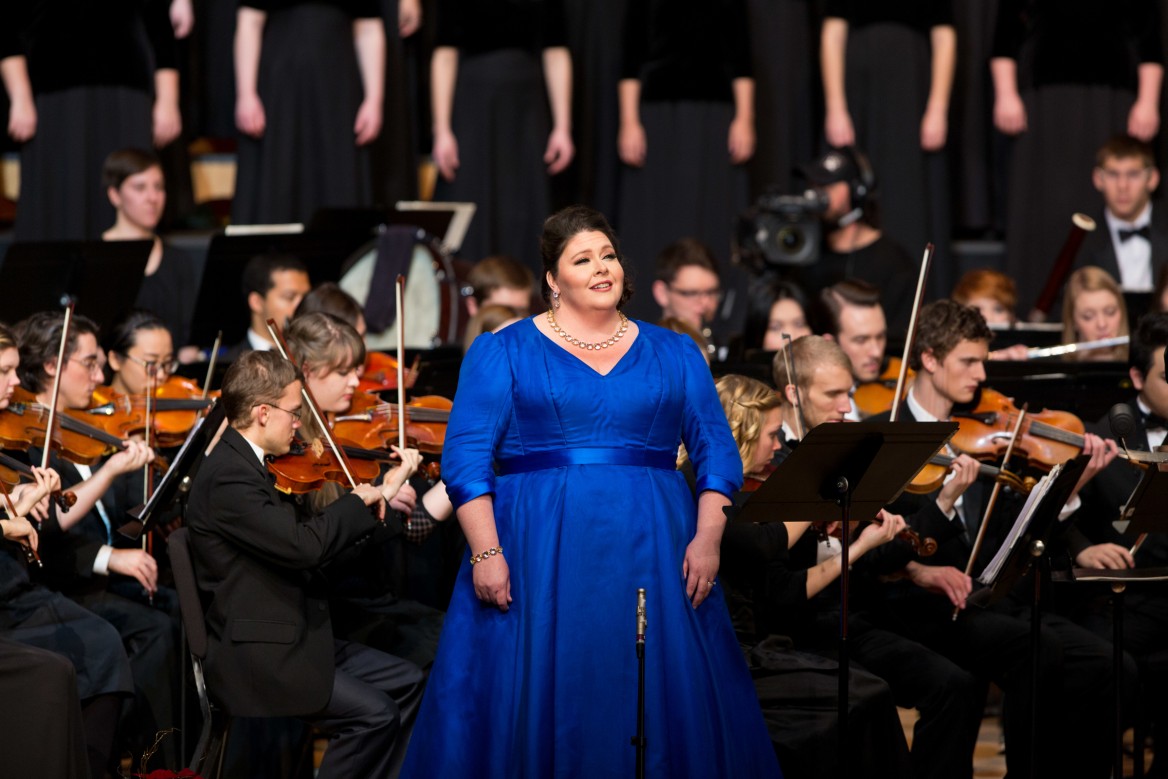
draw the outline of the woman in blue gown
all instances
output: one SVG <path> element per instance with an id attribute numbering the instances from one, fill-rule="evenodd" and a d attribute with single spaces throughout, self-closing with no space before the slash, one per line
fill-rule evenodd
<path id="1" fill-rule="evenodd" d="M 461 569 L 403 773 L 410 777 L 603 777 L 632 775 L 636 754 L 629 741 L 636 731 L 637 663 L 634 649 L 637 588 L 647 589 L 646 694 L 646 775 L 665 777 L 768 777 L 781 776 L 717 580 L 718 549 L 725 520 L 721 510 L 742 481 L 742 466 L 704 359 L 688 338 L 626 317 L 618 309 L 629 297 L 617 240 L 602 214 L 578 205 L 548 218 L 543 234 L 544 292 L 553 309 L 477 339 L 466 356 L 444 446 L 443 473 L 473 556 Z M 675 463 L 679 444 L 684 442 L 697 474 L 697 503 Z"/>

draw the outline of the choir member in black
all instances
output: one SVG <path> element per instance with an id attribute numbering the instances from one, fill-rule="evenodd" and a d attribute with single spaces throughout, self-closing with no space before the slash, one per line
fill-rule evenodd
<path id="1" fill-rule="evenodd" d="M 36 133 L 21 151 L 21 189 L 15 232 L 18 241 L 95 239 L 115 218 L 101 182 L 101 163 L 110 152 L 123 147 L 149 148 L 166 146 L 178 136 L 181 128 L 174 40 L 166 0 L 137 0 L 110 5 L 77 0 L 38 0 L 13 12 L 19 23 L 36 107 Z"/>
<path id="2" fill-rule="evenodd" d="M 119 149 L 106 158 L 103 168 L 103 178 L 109 200 L 116 210 L 116 223 L 102 234 L 103 240 L 152 240 L 154 245 L 144 271 L 144 277 L 135 302 L 135 307 L 148 310 L 163 318 L 175 341 L 181 346 L 187 345 L 201 278 L 191 256 L 181 249 L 165 243 L 155 232 L 166 205 L 166 187 L 160 160 L 152 152 L 136 149 Z"/>
<path id="3" fill-rule="evenodd" d="M 45 583 L 114 625 L 121 636 L 131 661 L 137 698 L 124 730 L 131 739 L 150 739 L 155 732 L 177 724 L 175 689 L 178 665 L 178 629 L 177 598 L 173 590 L 159 586 L 156 560 L 141 548 L 119 548 L 115 538 L 123 516 L 106 503 L 119 476 L 140 471 L 155 455 L 141 441 L 129 440 L 124 448 L 93 467 L 70 462 L 54 453 L 49 462 L 60 475 L 63 486 L 76 494 L 77 502 L 69 510 L 54 510 L 41 527 L 45 566 L 40 575 Z M 98 344 L 96 326 L 84 316 L 73 317 L 62 368 L 57 361 L 64 317 L 61 312 L 44 312 L 32 316 L 18 324 L 15 333 L 20 352 L 20 381 L 45 408 L 50 404 L 55 376 L 60 372 L 59 409 L 83 409 L 89 407 L 94 389 L 103 381 L 104 352 Z M 162 754 L 173 757 L 178 747 L 175 739 L 162 743 Z M 31 460 L 39 463 L 40 450 L 34 447 L 28 452 Z M 150 741 L 131 744 L 136 750 L 149 745 Z M 80 552 L 66 553 L 80 545 Z"/>
<path id="4" fill-rule="evenodd" d="M 1000 0 L 991 68 L 995 90 L 994 120 L 998 130 L 1017 138 L 1012 153 L 1007 204 L 1007 273 L 1016 279 L 1024 312 L 1033 306 L 1066 233 L 1070 214 L 1090 208 L 1097 200 L 1083 172 L 1092 164 L 1097 148 L 1113 135 L 1122 131 L 1148 142 L 1158 133 L 1160 89 L 1163 71 L 1158 4 L 1155 0 L 1122 0 L 1105 4 L 1094 0 Z"/>
<path id="5" fill-rule="evenodd" d="M 745 0 L 707 2 L 667 0 L 630 0 L 624 35 L 624 62 L 619 86 L 620 108 L 619 153 L 624 165 L 620 193 L 619 227 L 624 251 L 634 278 L 650 279 L 653 259 L 665 246 L 684 236 L 694 237 L 710 247 L 718 258 L 730 255 L 732 220 L 746 208 L 748 193 L 746 163 L 755 151 L 754 95 Z M 723 285 L 741 295 L 746 290 L 745 275 L 736 268 L 723 274 Z M 649 320 L 656 314 L 647 298 L 633 299 L 629 314 Z M 741 313 L 731 327 L 740 327 Z"/>
<path id="6" fill-rule="evenodd" d="M 36 775 L 29 765 L 44 775 L 69 776 L 86 775 L 86 756 L 88 752 L 89 776 L 102 778 L 113 753 L 115 732 L 122 697 L 133 693 L 133 680 L 120 637 L 112 625 L 63 596 L 31 582 L 22 546 L 38 547 L 38 533 L 24 516 L 47 517 L 47 504 L 42 500 L 53 490 L 61 488 L 56 471 L 33 468 L 34 483 L 12 488 L 17 515 L 0 521 L 5 542 L 0 545 L 0 638 L 59 654 L 67 660 L 70 691 L 61 687 L 61 670 L 53 662 L 0 650 L 2 673 L 11 672 L 14 664 L 26 661 L 53 677 L 46 688 L 20 697 L 6 683 L 4 692 L 8 717 L 15 713 L 21 723 L 35 722 L 38 730 L 13 749 L 4 749 L 6 768 L 15 775 Z M 6 327 L 0 326 L 0 409 L 8 406 L 13 388 L 19 384 L 19 354 L 14 336 Z M 80 756 L 64 743 L 75 743 L 69 730 L 76 726 L 73 710 L 79 698 L 81 702 L 85 744 Z M 84 557 L 92 544 L 76 537 L 58 553 L 73 560 Z M 2 732 L 8 737 L 28 731 L 10 729 L 7 719 Z M 49 551 L 40 547 L 40 553 L 48 558 Z M 44 747 L 30 750 L 33 742 Z"/>
<path id="7" fill-rule="evenodd" d="M 932 496 L 903 495 L 893 507 L 911 523 L 926 514 L 939 518 L 936 554 L 910 562 L 904 569 L 908 580 L 885 585 L 877 612 L 880 623 L 937 651 L 978 676 L 995 682 L 1005 693 L 1004 727 L 1008 771 L 1027 775 L 1031 755 L 1030 720 L 1032 714 L 1029 606 L 1034 584 L 1024 580 L 1013 594 L 988 609 L 965 604 L 974 584 L 964 572 L 992 487 L 992 479 L 980 476 L 977 462 L 963 454 L 955 458 L 950 479 Z M 1112 653 L 1106 642 L 1069 620 L 1044 612 L 1040 631 L 1037 766 L 1038 776 L 1108 777 L 1110 768 L 1113 694 Z M 901 421 L 948 421 L 956 404 L 971 403 L 985 378 L 984 366 L 992 333 L 976 310 L 944 299 L 922 307 L 909 364 L 917 376 L 901 408 Z M 1002 492 L 971 573 L 976 577 L 999 549 L 1024 500 L 1008 490 Z M 1061 516 L 1069 516 L 1078 506 L 1077 491 L 1116 455 L 1115 444 L 1087 434 L 1083 451 L 1091 460 Z M 1125 693 L 1134 676 L 1134 666 L 1125 670 Z M 1056 747 L 1067 742 L 1078 745 L 1074 751 Z M 873 419 L 886 422 L 887 414 Z"/>
<path id="8" fill-rule="evenodd" d="M 377 0 L 336 0 L 310 3 L 304 0 L 245 0 L 238 10 L 235 35 L 236 123 L 240 132 L 237 181 L 233 205 L 233 221 L 239 224 L 307 222 L 320 207 L 355 207 L 372 205 L 371 173 L 367 147 L 381 133 L 385 58 L 385 33 Z"/>
<path id="9" fill-rule="evenodd" d="M 572 62 L 566 43 L 562 0 L 439 0 L 436 45 L 431 64 L 431 105 L 434 137 L 432 157 L 440 175 L 435 200 L 474 202 L 478 209 L 461 247 L 461 255 L 472 263 L 495 253 L 514 257 L 538 273 L 541 267 L 537 244 L 530 238 L 540 232 L 549 207 L 549 176 L 565 171 L 575 154 L 571 131 Z"/>
<path id="10" fill-rule="evenodd" d="M 1116 459 L 1082 490 L 1082 506 L 1062 541 L 1075 566 L 1108 569 L 1153 568 L 1168 566 L 1168 537 L 1157 533 L 1149 534 L 1134 555 L 1130 551 L 1136 539 L 1117 531 L 1113 523 L 1141 478 L 1141 471 L 1131 463 Z M 1128 401 L 1136 413 L 1136 427 L 1121 444 L 1130 451 L 1155 451 L 1168 435 L 1168 383 L 1165 379 L 1165 349 L 1168 345 L 1168 314 L 1152 313 L 1141 319 L 1130 344 L 1129 373 L 1137 397 Z M 1155 742 L 1161 746 L 1168 741 L 1168 719 L 1162 702 L 1168 699 L 1168 669 L 1161 654 L 1168 636 L 1168 603 L 1159 584 L 1129 588 L 1124 598 L 1124 649 L 1140 661 L 1142 699 L 1150 704 Z M 1106 602 L 1092 601 L 1081 592 L 1071 593 L 1078 598 L 1073 616 L 1108 641 L 1114 636 Z M 1088 425 L 1088 430 L 1100 436 L 1112 434 L 1107 416 Z M 1153 765 L 1152 776 L 1163 776 L 1168 760 L 1160 759 Z"/>
<path id="11" fill-rule="evenodd" d="M 1092 265 L 1102 268 L 1118 281 L 1125 292 L 1151 292 L 1159 275 L 1168 267 L 1168 219 L 1163 208 L 1155 209 L 1152 197 L 1160 182 L 1160 175 L 1150 145 L 1131 136 L 1117 135 L 1106 142 L 1097 153 L 1091 182 L 1104 199 L 1102 213 L 1095 214 L 1097 229 L 1087 235 L 1075 259 L 1077 267 Z"/>
<path id="12" fill-rule="evenodd" d="M 386 495 L 377 487 L 362 483 L 314 516 L 298 519 L 296 508 L 275 489 L 264 458 L 287 454 L 306 409 L 301 402 L 301 371 L 272 352 L 252 351 L 234 362 L 224 378 L 222 399 L 229 425 L 201 466 L 192 486 L 188 517 L 197 581 L 208 597 L 206 615 L 209 636 L 206 675 L 210 695 L 235 717 L 297 716 L 310 720 L 331 735 L 319 775 L 323 777 L 388 776 L 420 696 L 423 675 L 414 665 L 355 643 L 334 640 L 328 604 L 317 567 L 375 530 L 384 515 Z"/>
<path id="13" fill-rule="evenodd" d="M 829 0 L 821 36 L 821 58 L 825 103 L 825 136 L 832 147 L 858 146 L 866 150 L 874 168 L 884 174 L 882 226 L 895 242 L 915 254 L 931 241 L 937 245 L 941 261 L 935 264 L 930 278 L 936 292 L 942 295 L 952 285 L 945 262 L 950 229 L 948 178 L 943 150 L 948 138 L 949 105 L 957 50 L 950 0 Z"/>
<path id="14" fill-rule="evenodd" d="M 416 94 L 417 68 L 414 53 L 417 47 L 406 43 L 422 27 L 423 13 L 421 0 L 379 0 L 386 36 L 385 78 L 382 132 L 370 148 L 372 172 L 372 195 L 374 204 L 391 204 L 403 200 L 416 200 L 418 196 L 418 169 L 419 159 L 417 138 L 418 116 Z"/>
<path id="15" fill-rule="evenodd" d="M 727 599 L 741 643 L 748 647 L 747 656 L 775 749 L 787 776 L 835 776 L 839 768 L 835 755 L 836 723 L 833 702 L 837 696 L 836 664 L 827 657 L 790 649 L 792 638 L 802 651 L 805 626 L 814 619 L 816 596 L 840 575 L 839 555 L 821 562 L 793 561 L 787 549 L 816 534 L 805 524 L 731 522 L 723 535 L 721 572 L 727 588 Z M 911 773 L 903 731 L 896 714 L 894 700 L 886 685 L 863 669 L 853 666 L 850 680 L 849 751 L 854 776 L 902 776 Z M 743 461 L 745 478 L 764 479 L 781 439 L 780 396 L 766 384 L 743 376 L 727 375 L 717 381 L 718 395 Z M 884 526 L 869 525 L 851 547 L 853 561 L 893 537 L 904 526 L 902 518 L 889 516 Z M 683 458 L 682 470 L 692 480 L 692 466 Z M 746 492 L 736 496 L 738 503 L 750 496 Z"/>
<path id="16" fill-rule="evenodd" d="M 308 272 L 304 263 L 295 257 L 287 254 L 268 253 L 251 258 L 244 267 L 241 282 L 241 291 L 249 311 L 249 326 L 244 339 L 227 350 L 226 360 L 230 361 L 250 350 L 270 350 L 275 346 L 268 333 L 266 322 L 271 318 L 281 327 L 285 326 L 311 288 Z"/>
<path id="17" fill-rule="evenodd" d="M 747 0 L 753 78 L 755 82 L 755 121 L 757 132 L 757 148 L 748 164 L 752 195 L 759 196 L 770 188 L 780 192 L 792 191 L 794 166 L 815 154 L 819 132 L 817 107 L 822 101 L 817 78 L 815 32 L 819 25 L 818 3 L 807 0 Z"/>
<path id="18" fill-rule="evenodd" d="M 798 270 L 797 277 L 803 289 L 818 290 L 847 278 L 863 280 L 881 289 L 881 302 L 893 332 L 903 332 L 908 323 L 918 274 L 917 266 L 902 244 L 882 230 L 885 198 L 876 199 L 877 177 L 864 152 L 853 147 L 829 151 L 802 168 L 803 174 L 811 184 L 825 191 L 830 202 L 821 217 L 825 232 L 823 248 L 820 259 L 814 264 Z"/>

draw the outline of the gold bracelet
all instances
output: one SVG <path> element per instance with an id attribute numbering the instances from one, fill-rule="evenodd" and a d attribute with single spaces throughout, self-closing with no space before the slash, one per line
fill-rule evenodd
<path id="1" fill-rule="evenodd" d="M 497 555 L 503 553 L 503 548 L 499 546 L 490 548 L 470 558 L 470 563 L 472 566 L 488 558 L 488 557 Z"/>

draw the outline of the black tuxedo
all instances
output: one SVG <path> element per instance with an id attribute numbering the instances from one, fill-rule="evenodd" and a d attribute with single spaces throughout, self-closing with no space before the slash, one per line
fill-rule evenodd
<path id="1" fill-rule="evenodd" d="M 192 486 L 187 515 L 198 585 L 210 595 L 205 609 L 209 641 L 206 671 L 210 693 L 236 716 L 310 716 L 326 730 L 335 730 L 320 776 L 384 776 L 391 770 L 394 743 L 403 722 L 409 722 L 420 699 L 422 673 L 412 664 L 359 645 L 334 641 L 326 590 L 316 573 L 317 567 L 377 527 L 377 520 L 356 495 L 344 495 L 315 517 L 298 519 L 294 505 L 282 498 L 253 449 L 240 433 L 229 428 L 200 468 Z"/>
<path id="2" fill-rule="evenodd" d="M 1075 262 L 1076 268 L 1092 265 L 1104 269 L 1118 282 L 1122 281 L 1117 257 L 1111 233 L 1104 213 L 1101 209 L 1095 216 L 1097 228 L 1085 237 Z M 1168 264 L 1168 215 L 1164 206 L 1153 207 L 1149 240 L 1151 247 L 1151 277 L 1154 284 L 1159 275 Z"/>

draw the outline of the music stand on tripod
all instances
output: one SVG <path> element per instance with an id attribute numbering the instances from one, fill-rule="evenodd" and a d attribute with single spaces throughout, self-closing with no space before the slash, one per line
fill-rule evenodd
<path id="1" fill-rule="evenodd" d="M 1059 515 L 1087 464 L 1089 458 L 1081 456 L 1056 467 L 1035 486 L 1003 545 L 977 579 L 987 588 L 973 593 L 966 601 L 971 605 L 987 607 L 1007 596 L 1030 569 L 1044 558 L 1050 533 L 1057 523 Z M 1041 629 L 1041 572 L 1036 570 L 1031 603 L 1030 643 L 1031 659 L 1031 705 L 1030 764 L 1032 777 L 1036 770 L 1038 755 L 1036 750 L 1039 694 L 1039 668 Z"/>
<path id="2" fill-rule="evenodd" d="M 849 678 L 848 640 L 849 526 L 853 512 L 867 520 L 897 498 L 905 487 L 959 428 L 953 422 L 864 422 L 853 424 L 825 424 L 814 427 L 769 478 L 734 514 L 735 521 L 754 522 L 842 522 L 840 593 L 838 732 L 841 776 L 846 776 L 847 711 Z"/>
<path id="3" fill-rule="evenodd" d="M 1122 680 L 1124 647 L 1123 630 L 1124 593 L 1130 584 L 1168 580 L 1168 568 L 1119 569 L 1083 568 L 1075 567 L 1065 580 L 1077 582 L 1104 582 L 1109 584 L 1112 593 L 1113 629 L 1113 671 L 1116 679 L 1114 709 L 1115 744 L 1113 756 L 1115 776 L 1122 776 L 1123 758 Z M 1127 533 L 1141 539 L 1148 533 L 1168 533 L 1168 473 L 1168 463 L 1153 464 L 1149 466 L 1122 510 L 1120 519 L 1128 521 Z M 1143 776 L 1143 750 L 1141 744 L 1134 744 L 1133 756 L 1136 777 Z"/>

